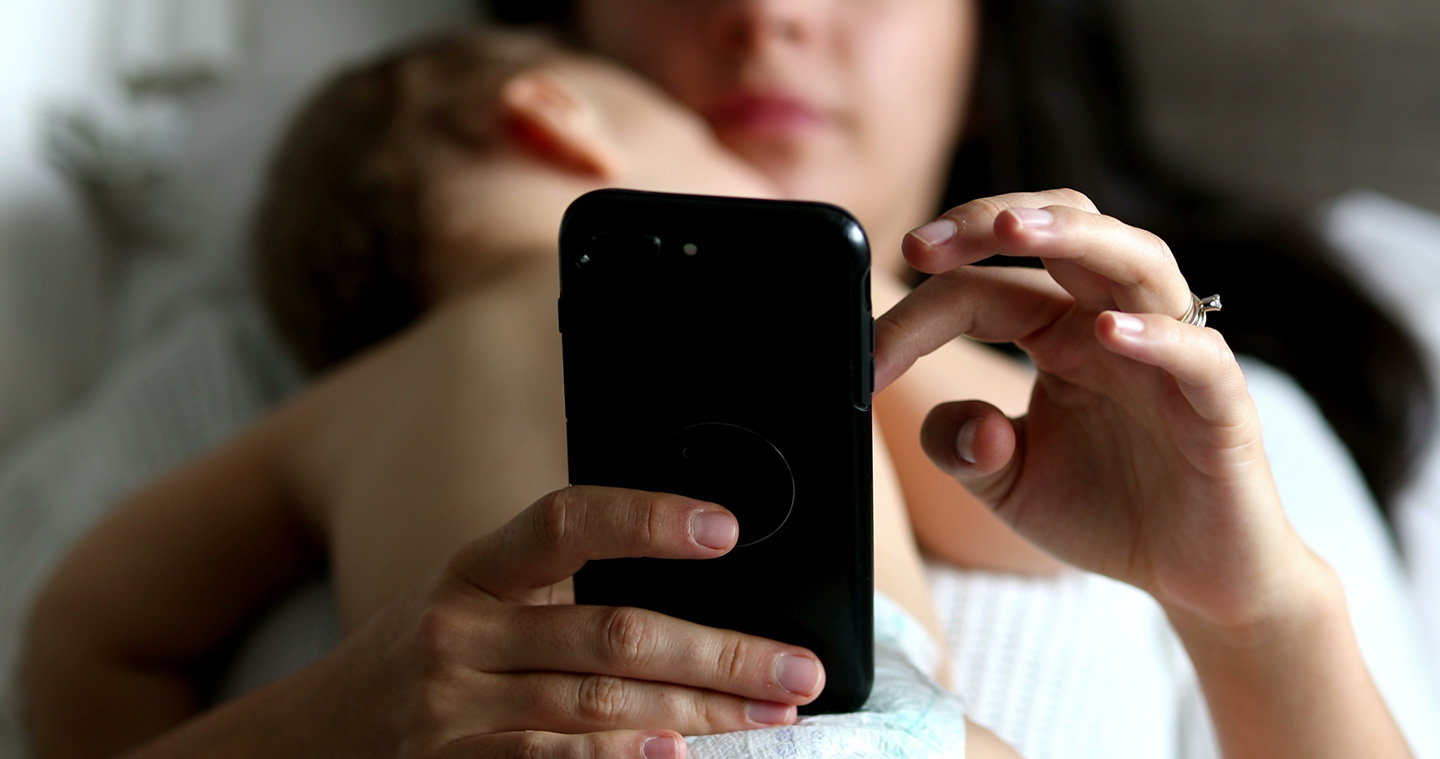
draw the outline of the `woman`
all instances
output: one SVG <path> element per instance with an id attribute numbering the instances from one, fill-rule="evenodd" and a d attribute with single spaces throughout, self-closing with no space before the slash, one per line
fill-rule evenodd
<path id="1" fill-rule="evenodd" d="M 1432 403 L 1417 351 L 1409 338 L 1325 261 L 1320 246 L 1283 224 L 1238 209 L 1172 178 L 1144 151 L 1118 68 L 1109 21 L 1101 2 L 735 2 L 669 3 L 652 0 L 494 4 L 502 19 L 559 22 L 582 44 L 628 63 L 705 116 L 723 142 L 795 196 L 829 199 L 857 212 L 875 239 L 877 273 L 889 262 L 896 280 L 908 272 L 884 246 L 893 230 L 920 227 L 905 239 L 908 262 L 926 273 L 947 272 L 991 252 L 1080 255 L 1087 235 L 1116 251 L 1131 246 L 1164 260 L 1154 237 L 1062 209 L 1042 232 L 994 201 L 962 207 L 955 224 L 922 225 L 938 197 L 943 209 L 974 198 L 1039 187 L 1080 186 L 1102 210 L 1161 233 L 1196 281 L 1222 288 L 1242 313 L 1225 323 L 1235 346 L 1291 372 L 1316 397 L 1383 504 L 1396 494 L 1427 435 Z M 992 332 L 958 317 L 924 346 L 931 349 L 964 330 L 981 339 L 1020 340 L 1043 374 L 1019 431 L 982 406 L 940 407 L 925 423 L 926 454 L 961 479 L 1019 532 L 1066 560 L 1137 584 L 1165 603 L 1166 592 L 1114 561 L 1124 551 L 1075 544 L 1062 514 L 1016 496 L 1041 464 L 1040 433 L 1062 391 L 1044 373 L 1067 374 L 1095 356 L 1057 352 L 1013 324 Z M 973 394 L 1021 410 L 1006 369 L 973 352 L 942 378 L 915 372 L 888 394 L 877 397 L 877 414 L 901 473 L 917 536 L 931 553 L 967 566 L 1043 571 L 1051 560 L 1012 537 L 1016 534 L 906 465 L 906 439 L 940 392 Z M 942 323 L 945 298 L 980 297 L 982 275 L 957 273 L 919 290 L 882 320 L 882 356 L 907 339 L 883 339 L 925 322 Z M 1208 655 L 1191 647 L 1226 749 L 1242 754 L 1243 710 L 1203 666 Z M 1085 306 L 1181 315 L 1187 306 L 1184 289 L 1171 282 L 1166 294 L 1113 289 Z M 1276 296 L 1289 291 L 1326 303 L 1337 330 L 1316 330 L 1313 314 Z M 1201 337 L 1197 341 L 1157 362 L 1181 375 L 1181 356 L 1215 349 Z M 1077 298 L 1072 263 L 1046 264 Z M 923 499 L 938 492 L 949 495 L 949 508 L 924 508 Z M 1105 345 L 1105 330 L 1122 328 L 1105 315 L 1096 324 Z M 979 363 L 989 368 L 971 379 L 956 374 Z M 1013 434 L 1025 456 L 1007 461 Z M 1097 438 L 1068 440 L 1070 454 Z M 936 161 L 955 149 L 954 171 Z M 1330 358 L 1337 354 L 1358 357 L 1341 368 Z M 1025 197 L 1010 202 L 1040 206 L 1048 201 Z M 1195 411 L 1208 418 L 1207 402 L 1197 397 Z M 1188 624 L 1170 612 L 1185 639 Z M 1116 451 L 1122 438 L 1099 438 Z M 1063 488 L 1059 477 L 1038 490 Z M 1216 575 L 1207 591 L 1228 585 Z M 1077 406 L 1060 418 L 1080 419 Z"/>
<path id="2" fill-rule="evenodd" d="M 924 423 L 925 453 L 1043 547 L 1070 562 L 1141 586 L 1165 607 L 1199 669 L 1226 752 L 1236 755 L 1406 755 L 1403 742 L 1360 661 L 1335 579 L 1290 531 L 1275 497 L 1243 379 L 1219 336 L 1176 320 L 1193 308 L 1188 287 L 1157 238 L 1096 214 L 1086 197 L 1066 192 L 1003 196 L 962 206 L 922 226 L 946 178 L 936 159 L 951 151 L 958 133 L 977 19 L 974 8 L 945 0 L 881 3 L 728 4 L 597 1 L 578 8 L 578 36 L 649 74 L 707 116 L 724 142 L 792 194 L 829 198 L 856 211 L 877 241 L 905 239 L 906 261 L 936 276 L 882 319 L 879 382 L 887 386 L 922 353 L 953 348 L 955 335 L 1014 342 L 1030 353 L 1041 373 L 1024 424 L 1012 424 L 987 404 L 941 406 Z M 318 693 L 383 693 L 361 685 L 401 683 L 374 668 L 373 637 L 354 639 L 307 681 L 255 695 L 187 728 L 191 736 L 214 736 L 215 726 L 256 724 Z M 601 527 L 571 555 L 544 558 L 551 549 L 499 538 L 480 545 L 455 566 L 509 575 L 516 589 L 544 586 L 584 558 L 635 545 Z M 962 358 L 985 369 L 967 391 L 993 399 L 1014 390 L 1024 372 L 973 350 Z M 525 738 L 524 746 L 555 753 L 638 747 L 632 735 Z M 1044 258 L 1050 273 L 968 269 L 963 265 L 997 251 Z M 1012 537 L 1001 558 L 1036 567 L 1050 562 Z M 886 435 L 905 445 L 906 410 L 879 409 Z M 898 248 L 876 245 L 877 272 L 884 266 L 896 285 L 903 272 Z M 1097 471 L 1120 483 L 1130 471 L 1134 487 L 1074 488 Z M 944 548 L 956 531 L 930 530 L 916 522 Z M 303 738 L 324 743 L 328 731 L 317 730 Z M 357 717 L 337 713 L 340 728 Z M 924 405 L 924 386 L 909 395 Z"/>
<path id="3" fill-rule="evenodd" d="M 1336 267 L 1324 245 L 1301 224 L 1205 190 L 1168 169 L 1147 146 L 1125 72 L 1115 20 L 1106 0 L 978 1 L 978 48 L 957 93 L 967 112 L 943 189 L 932 205 L 937 212 L 980 197 L 1052 187 L 1079 187 L 1105 212 L 1160 235 L 1181 257 L 1188 277 L 1208 290 L 1224 282 L 1226 302 L 1234 305 L 1223 330 L 1237 352 L 1258 357 L 1292 375 L 1315 398 L 1359 465 L 1375 498 L 1386 511 L 1418 462 L 1434 420 L 1434 402 L 1418 347 L 1406 332 Z M 625 13 L 622 9 L 596 14 L 590 4 L 561 0 L 534 3 L 496 0 L 487 4 L 506 23 L 546 23 L 574 29 L 578 17 Z M 1293 305 L 1300 298 L 1325 305 L 1333 328 L 1316 330 L 1309 310 Z M 1355 358 L 1337 365 L 1335 354 Z"/>

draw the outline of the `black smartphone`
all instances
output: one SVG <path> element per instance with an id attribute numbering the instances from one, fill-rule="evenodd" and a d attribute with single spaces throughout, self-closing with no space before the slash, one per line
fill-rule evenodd
<path id="1" fill-rule="evenodd" d="M 570 483 L 596 485 L 674 493 L 721 504 L 737 515 L 740 533 L 736 549 L 714 560 L 615 559 L 590 562 L 574 579 L 577 603 L 650 608 L 675 617 L 807 647 L 820 657 L 828 675 L 824 692 L 801 713 L 831 713 L 858 710 L 869 695 L 873 678 L 872 396 L 874 323 L 870 308 L 868 243 L 859 222 L 842 209 L 824 204 L 604 190 L 585 195 L 570 205 L 561 227 L 561 309 Z"/>

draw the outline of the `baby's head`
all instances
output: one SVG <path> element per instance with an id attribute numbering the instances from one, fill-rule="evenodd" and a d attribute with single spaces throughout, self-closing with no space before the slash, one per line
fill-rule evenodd
<path id="1" fill-rule="evenodd" d="M 471 30 L 420 42 L 337 75 L 303 106 L 279 144 L 255 219 L 253 232 L 259 287 L 275 325 L 308 370 L 321 371 L 401 330 L 438 302 L 467 290 L 498 265 L 521 256 L 554 255 L 560 219 L 568 202 L 591 189 L 614 186 L 707 194 L 767 196 L 775 193 L 757 173 L 724 151 L 701 122 L 638 77 L 599 59 L 566 51 L 545 40 L 518 33 Z"/>

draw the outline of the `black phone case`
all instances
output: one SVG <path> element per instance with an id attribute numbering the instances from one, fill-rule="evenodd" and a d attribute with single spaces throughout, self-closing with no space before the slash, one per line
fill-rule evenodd
<path id="1" fill-rule="evenodd" d="M 733 552 L 714 560 L 615 559 L 590 562 L 575 578 L 577 603 L 643 607 L 692 621 L 808 647 L 826 666 L 826 689 L 803 713 L 853 712 L 868 698 L 873 678 L 872 394 L 874 337 L 869 294 L 869 248 L 861 227 L 849 213 L 830 205 L 603 190 L 575 200 L 561 225 L 561 317 L 570 483 L 670 492 L 722 504 L 738 516 L 741 536 Z"/>

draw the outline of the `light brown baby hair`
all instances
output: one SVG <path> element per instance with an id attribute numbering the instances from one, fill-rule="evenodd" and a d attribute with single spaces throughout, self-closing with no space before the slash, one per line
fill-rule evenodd
<path id="1" fill-rule="evenodd" d="M 424 215 L 426 175 L 425 148 L 437 139 L 480 151 L 489 145 L 503 128 L 496 105 L 503 82 L 558 55 L 558 47 L 543 38 L 511 32 L 471 29 L 418 41 L 335 75 L 297 111 L 272 157 L 251 230 L 254 270 L 261 299 L 277 332 L 308 372 L 320 372 L 411 325 L 429 305 L 421 280 L 421 260 L 429 242 Z"/>

